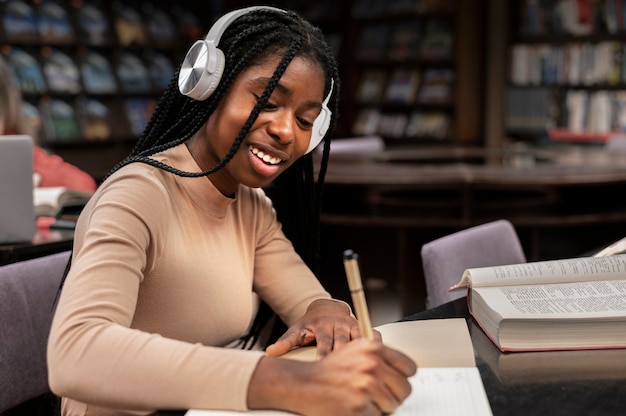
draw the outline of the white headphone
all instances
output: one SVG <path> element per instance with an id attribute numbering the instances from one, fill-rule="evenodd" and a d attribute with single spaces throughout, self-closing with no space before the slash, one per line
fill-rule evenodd
<path id="1" fill-rule="evenodd" d="M 222 35 L 229 25 L 240 16 L 256 10 L 272 10 L 285 13 L 285 10 L 267 6 L 253 6 L 229 12 L 216 21 L 204 39 L 196 41 L 188 51 L 184 59 L 179 73 L 178 84 L 181 94 L 200 101 L 207 100 L 216 89 L 223 74 L 225 57 L 223 52 L 217 46 Z M 333 92 L 334 82 L 331 78 L 331 85 L 330 90 L 323 102 L 320 113 L 313 123 L 311 138 L 306 154 L 313 150 L 322 140 L 329 128 L 332 114 L 328 107 L 328 103 Z"/>

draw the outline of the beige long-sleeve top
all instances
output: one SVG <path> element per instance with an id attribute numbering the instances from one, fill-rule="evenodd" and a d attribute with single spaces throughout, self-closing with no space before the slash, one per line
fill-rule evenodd
<path id="1" fill-rule="evenodd" d="M 119 170 L 102 184 L 82 213 L 76 229 L 73 263 L 62 292 L 53 322 L 48 348 L 49 379 L 52 390 L 63 398 L 63 416 L 132 414 L 119 409 L 135 409 L 139 415 L 166 408 L 206 408 L 244 410 L 250 378 L 263 352 L 223 348 L 247 331 L 253 312 L 253 291 L 268 303 L 288 325 L 300 318 L 313 300 L 330 297 L 300 258 L 282 232 L 270 201 L 261 190 L 240 186 L 236 198 L 224 197 L 207 178 L 183 178 L 142 163 L 133 163 Z M 200 171 L 185 145 L 180 145 L 154 158 L 185 171 Z"/>

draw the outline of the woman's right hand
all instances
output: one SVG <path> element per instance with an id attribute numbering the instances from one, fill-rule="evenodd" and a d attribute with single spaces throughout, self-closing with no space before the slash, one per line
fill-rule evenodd
<path id="1" fill-rule="evenodd" d="M 285 410 L 309 416 L 321 416 L 378 415 L 392 413 L 410 394 L 411 388 L 408 378 L 416 373 L 417 367 L 411 359 L 399 351 L 384 346 L 380 340 L 372 341 L 359 338 L 334 350 L 320 361 L 306 362 L 264 356 L 259 362 L 251 381 L 248 392 L 248 405 L 250 409 L 274 409 Z"/>

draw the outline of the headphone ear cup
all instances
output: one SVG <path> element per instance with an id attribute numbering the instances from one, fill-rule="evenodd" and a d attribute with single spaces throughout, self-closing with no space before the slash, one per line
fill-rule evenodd
<path id="1" fill-rule="evenodd" d="M 202 95 L 203 98 L 199 98 L 199 100 L 205 100 L 210 97 L 217 88 L 222 76 L 224 71 L 225 61 L 225 57 L 223 52 L 220 48 L 215 47 L 213 43 L 209 43 L 210 47 L 210 52 L 213 56 L 214 64 L 211 73 L 207 72 L 207 76 L 209 77 L 208 82 L 206 89 Z"/>
<path id="2" fill-rule="evenodd" d="M 224 70 L 224 64 L 225 58 L 223 52 L 212 42 L 208 42 L 204 40 L 199 40 L 194 43 L 187 53 L 180 70 L 178 84 L 181 94 L 200 101 L 206 100 L 216 89 Z"/>

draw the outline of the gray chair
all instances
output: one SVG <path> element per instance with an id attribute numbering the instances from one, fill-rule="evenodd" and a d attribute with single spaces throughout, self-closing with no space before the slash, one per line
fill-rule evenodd
<path id="1" fill-rule="evenodd" d="M 452 300 L 465 296 L 467 292 L 461 289 L 450 292 L 448 289 L 459 281 L 465 269 L 470 268 L 522 263 L 527 261 L 517 233 L 512 224 L 507 220 L 497 220 L 491 222 L 471 227 L 439 238 L 423 245 L 421 251 L 421 256 L 426 288 L 426 308 L 429 309 Z"/>
<path id="2" fill-rule="evenodd" d="M 48 395 L 52 396 L 49 389 L 46 356 L 46 347 L 53 314 L 54 299 L 71 252 L 67 251 L 38 258 L 0 266 L 0 415 L 19 414 L 54 414 L 48 411 L 18 408 Z"/>

